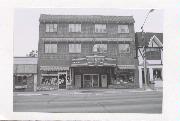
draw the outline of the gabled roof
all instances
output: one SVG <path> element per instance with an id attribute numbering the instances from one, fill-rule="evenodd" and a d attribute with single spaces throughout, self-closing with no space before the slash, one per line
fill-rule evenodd
<path id="1" fill-rule="evenodd" d="M 136 42 L 136 46 L 139 46 L 140 47 L 144 45 L 145 42 L 145 45 L 148 45 L 149 43 L 152 39 L 153 38 L 157 38 L 163 45 L 163 33 L 157 33 L 149 32 L 143 33 L 144 35 L 143 34 L 144 38 L 145 41 L 143 41 L 142 37 L 142 33 L 140 32 L 136 32 L 135 37 Z"/>
<path id="2" fill-rule="evenodd" d="M 41 14 L 40 17 L 39 21 L 42 22 L 59 22 L 74 23 L 78 22 L 81 23 L 85 22 L 94 23 L 133 23 L 135 22 L 133 16 L 112 16 L 96 15 L 55 15 Z"/>

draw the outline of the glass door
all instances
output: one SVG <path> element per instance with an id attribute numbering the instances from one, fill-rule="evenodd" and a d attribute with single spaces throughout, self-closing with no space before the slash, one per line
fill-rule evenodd
<path id="1" fill-rule="evenodd" d="M 95 87 L 99 87 L 99 76 L 97 75 L 91 75 L 92 77 L 92 81 L 93 85 L 91 86 Z"/>
<path id="2" fill-rule="evenodd" d="M 58 83 L 59 89 L 65 89 L 66 87 L 67 74 L 65 73 L 61 73 L 61 71 L 58 75 Z"/>
<path id="3" fill-rule="evenodd" d="M 92 79 L 91 75 L 84 75 L 84 88 L 88 88 L 92 87 Z"/>

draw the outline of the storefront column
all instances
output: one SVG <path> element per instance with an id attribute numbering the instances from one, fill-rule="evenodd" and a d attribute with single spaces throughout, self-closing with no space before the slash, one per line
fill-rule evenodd
<path id="1" fill-rule="evenodd" d="M 71 84 L 74 88 L 75 87 L 74 76 L 74 68 L 71 68 Z"/>
<path id="2" fill-rule="evenodd" d="M 142 74 L 142 68 L 140 67 L 138 68 L 139 72 L 139 87 L 142 88 L 143 87 Z"/>
<path id="3" fill-rule="evenodd" d="M 72 78 L 71 75 L 72 77 L 71 72 L 71 67 L 69 70 L 69 77 L 70 85 L 72 85 Z"/>
<path id="4" fill-rule="evenodd" d="M 37 91 L 37 74 L 34 74 L 34 91 Z"/>
<path id="5" fill-rule="evenodd" d="M 153 70 L 150 66 L 149 70 L 150 76 L 150 81 L 154 80 L 153 79 Z"/>

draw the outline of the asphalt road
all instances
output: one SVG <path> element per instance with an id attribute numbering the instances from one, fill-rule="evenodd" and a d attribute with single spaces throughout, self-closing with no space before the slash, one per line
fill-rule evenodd
<path id="1" fill-rule="evenodd" d="M 121 92 L 115 93 L 93 92 L 85 92 L 78 94 L 60 94 L 62 93 L 54 94 L 30 95 L 20 95 L 14 94 L 13 107 L 13 111 L 16 112 L 49 112 L 56 113 L 54 112 L 61 113 L 161 113 L 162 111 L 162 92 L 159 92 L 151 91 L 149 92 Z"/>

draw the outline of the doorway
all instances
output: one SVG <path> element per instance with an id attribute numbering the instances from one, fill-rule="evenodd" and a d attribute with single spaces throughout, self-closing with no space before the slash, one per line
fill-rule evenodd
<path id="1" fill-rule="evenodd" d="M 84 74 L 83 77 L 84 82 L 83 85 L 84 88 L 88 88 L 95 87 L 93 88 L 99 87 L 99 75 L 97 74 Z"/>
<path id="2" fill-rule="evenodd" d="M 66 72 L 62 72 L 58 73 L 58 85 L 59 89 L 65 89 L 66 88 L 67 74 Z"/>

